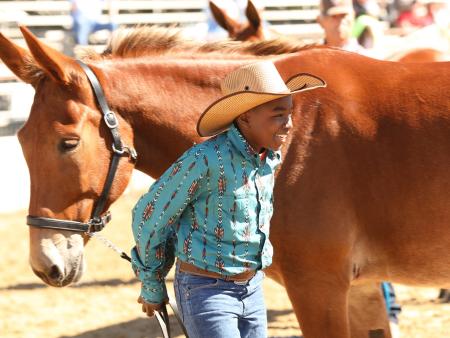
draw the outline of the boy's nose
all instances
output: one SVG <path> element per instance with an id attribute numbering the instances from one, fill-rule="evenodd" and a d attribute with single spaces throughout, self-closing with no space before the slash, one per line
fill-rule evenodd
<path id="1" fill-rule="evenodd" d="M 290 116 L 289 116 L 287 121 L 285 125 L 285 128 L 288 130 L 292 129 L 293 125 L 292 121 L 292 117 Z"/>

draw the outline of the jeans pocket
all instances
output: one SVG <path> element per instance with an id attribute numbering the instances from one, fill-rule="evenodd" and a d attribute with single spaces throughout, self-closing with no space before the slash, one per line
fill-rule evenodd
<path id="1" fill-rule="evenodd" d="M 183 278 L 182 286 L 184 290 L 185 294 L 187 298 L 201 290 L 207 289 L 208 288 L 212 288 L 217 286 L 219 282 L 219 279 L 188 274 Z"/>

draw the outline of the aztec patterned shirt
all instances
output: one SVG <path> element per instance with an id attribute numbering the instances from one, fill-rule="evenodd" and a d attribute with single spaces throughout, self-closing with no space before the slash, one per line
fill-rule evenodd
<path id="1" fill-rule="evenodd" d="M 253 150 L 234 124 L 229 130 L 189 149 L 161 176 L 139 200 L 132 211 L 132 230 L 137 245 L 131 250 L 133 270 L 142 283 L 141 296 L 149 303 L 160 303 L 167 297 L 165 277 L 172 266 L 176 255 L 181 260 L 207 270 L 217 272 L 223 275 L 234 275 L 250 269 L 255 270 L 265 268 L 271 264 L 273 251 L 269 238 L 269 225 L 273 210 L 273 198 L 274 172 L 281 162 L 281 152 L 268 150 L 264 160 Z"/>

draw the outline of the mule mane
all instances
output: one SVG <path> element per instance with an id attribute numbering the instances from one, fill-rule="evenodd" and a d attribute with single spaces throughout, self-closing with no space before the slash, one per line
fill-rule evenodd
<path id="1" fill-rule="evenodd" d="M 168 55 L 175 55 L 184 52 L 203 54 L 213 53 L 228 54 L 240 54 L 260 56 L 277 55 L 296 52 L 310 48 L 316 45 L 309 45 L 286 38 L 277 38 L 272 40 L 268 40 L 255 42 L 242 42 L 229 40 L 216 42 L 202 42 L 188 39 L 184 37 L 181 30 L 173 27 L 167 28 L 156 26 L 140 26 L 133 29 L 120 29 L 116 31 L 105 51 L 98 56 L 103 57 L 112 58 L 116 57 L 127 58 L 147 56 Z M 95 55 L 89 54 L 89 58 L 96 58 Z"/>
<path id="2" fill-rule="evenodd" d="M 92 61 L 104 59 L 125 58 L 133 58 L 149 56 L 155 57 L 162 56 L 175 56 L 185 54 L 191 56 L 195 54 L 204 56 L 209 55 L 213 56 L 228 55 L 266 56 L 293 53 L 312 48 L 318 46 L 315 44 L 305 44 L 291 39 L 279 37 L 275 39 L 255 42 L 247 42 L 233 41 L 229 40 L 216 42 L 202 42 L 189 39 L 185 37 L 180 29 L 173 27 L 168 28 L 157 26 L 148 26 L 144 25 L 130 29 L 122 28 L 115 31 L 106 49 L 100 54 L 90 48 L 86 48 L 81 51 L 81 59 L 87 61 Z M 36 80 L 46 77 L 42 70 L 32 59 L 26 61 L 26 67 L 23 71 Z"/>

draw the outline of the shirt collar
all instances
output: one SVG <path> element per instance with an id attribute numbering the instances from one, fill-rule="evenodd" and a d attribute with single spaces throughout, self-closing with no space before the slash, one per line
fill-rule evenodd
<path id="1" fill-rule="evenodd" d="M 254 163 L 259 165 L 261 161 L 259 155 L 251 146 L 233 122 L 227 132 L 227 136 L 232 144 L 239 150 L 244 157 L 251 161 L 254 161 Z M 275 156 L 278 157 L 273 150 L 267 149 L 268 153 L 267 154 L 267 158 L 273 159 Z"/>

